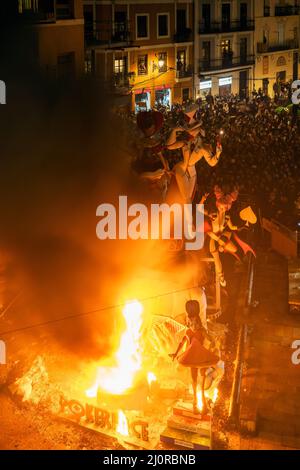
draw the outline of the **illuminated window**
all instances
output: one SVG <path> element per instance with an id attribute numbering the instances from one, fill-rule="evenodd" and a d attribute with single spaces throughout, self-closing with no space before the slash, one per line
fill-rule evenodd
<path id="1" fill-rule="evenodd" d="M 158 54 L 158 71 L 161 72 L 166 72 L 167 70 L 167 54 L 166 52 L 162 52 Z"/>
<path id="2" fill-rule="evenodd" d="M 122 74 L 126 72 L 126 58 L 124 57 L 120 58 L 115 59 L 114 64 L 114 73 L 117 74 Z"/>
<path id="3" fill-rule="evenodd" d="M 147 55 L 143 55 L 138 57 L 138 75 L 147 75 L 148 73 L 148 57 Z"/>

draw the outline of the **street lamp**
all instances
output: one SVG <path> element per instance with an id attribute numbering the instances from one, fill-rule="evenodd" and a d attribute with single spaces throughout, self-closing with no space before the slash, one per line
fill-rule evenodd
<path id="1" fill-rule="evenodd" d="M 156 70 L 161 71 L 165 68 L 166 64 L 166 63 L 165 59 L 161 56 L 157 56 L 155 53 L 155 57 L 157 62 L 153 61 L 153 73 Z"/>

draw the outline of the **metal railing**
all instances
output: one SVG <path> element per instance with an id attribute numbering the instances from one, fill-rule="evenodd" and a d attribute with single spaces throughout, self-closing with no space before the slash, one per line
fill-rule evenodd
<path id="1" fill-rule="evenodd" d="M 254 30 L 254 20 L 248 19 L 241 20 L 226 22 L 216 22 L 212 21 L 212 22 L 201 21 L 199 24 L 199 34 L 206 34 L 226 32 L 245 31 L 250 31 Z"/>
<path id="2" fill-rule="evenodd" d="M 127 44 L 131 42 L 132 38 L 130 22 L 124 22 L 120 23 L 109 21 L 96 21 L 92 22 L 85 22 L 85 39 L 87 43 L 104 44 L 121 43 L 125 43 Z"/>
<path id="3" fill-rule="evenodd" d="M 199 66 L 201 71 L 211 71 L 224 69 L 237 67 L 241 66 L 252 65 L 255 63 L 255 55 L 248 55 L 246 56 L 242 56 L 234 57 L 228 56 L 213 60 L 200 60 Z"/>
<path id="4" fill-rule="evenodd" d="M 192 77 L 193 72 L 191 68 L 187 68 L 179 70 L 177 68 L 176 73 L 176 78 L 179 79 L 187 78 Z"/>
<path id="5" fill-rule="evenodd" d="M 284 16 L 299 15 L 300 11 L 300 6 L 286 5 L 284 6 L 275 6 L 275 16 Z"/>
<path id="6" fill-rule="evenodd" d="M 192 41 L 192 30 L 189 28 L 185 28 L 184 30 L 178 31 L 175 33 L 173 39 L 175 43 L 185 42 L 189 42 Z"/>
<path id="7" fill-rule="evenodd" d="M 263 53 L 281 51 L 294 49 L 298 49 L 299 45 L 298 41 L 294 39 L 290 39 L 280 43 L 270 43 L 272 44 L 266 43 L 257 43 L 257 53 Z"/>
<path id="8" fill-rule="evenodd" d="M 229 408 L 229 412 L 228 416 L 231 423 L 237 426 L 239 415 L 240 406 L 241 388 L 242 380 L 243 376 L 244 364 L 245 350 L 247 342 L 248 334 L 247 316 L 251 308 L 253 295 L 254 279 L 254 270 L 255 262 L 252 255 L 248 262 L 247 277 L 244 286 L 246 290 L 244 309 L 243 313 L 245 317 L 244 321 L 241 323 L 239 331 L 235 363 Z"/>
<path id="9" fill-rule="evenodd" d="M 57 21 L 55 20 L 70 19 L 74 18 L 74 0 L 58 0 L 46 1 L 40 0 L 37 4 L 32 4 L 32 8 L 27 8 L 20 11 L 19 12 L 20 17 L 24 20 L 33 23 L 52 23 Z"/>
<path id="10" fill-rule="evenodd" d="M 119 87 L 130 87 L 131 81 L 132 80 L 134 79 L 135 75 L 135 73 L 133 72 L 121 72 L 119 73 L 115 73 L 113 76 L 113 78 L 114 86 Z"/>

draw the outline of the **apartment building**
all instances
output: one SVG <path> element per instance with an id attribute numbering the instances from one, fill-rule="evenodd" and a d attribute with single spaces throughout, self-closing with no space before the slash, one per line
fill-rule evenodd
<path id="1" fill-rule="evenodd" d="M 277 82 L 285 82 L 298 79 L 299 75 L 299 31 L 300 11 L 299 2 L 292 0 L 255 0 L 255 50 L 256 54 L 255 69 L 255 83 L 257 88 L 260 87 L 271 96 L 273 95 Z"/>
<path id="2" fill-rule="evenodd" d="M 174 103 L 181 103 L 189 98 L 193 98 L 193 84 L 194 78 L 193 61 L 193 0 L 113 0 L 84 0 L 85 37 L 86 41 L 86 72 L 92 72 L 109 86 L 113 85 L 125 94 L 130 92 L 131 108 L 136 111 L 147 109 L 161 104 L 170 106 Z"/>
<path id="3" fill-rule="evenodd" d="M 82 0 L 17 0 L 16 4 L 17 14 L 19 18 L 30 25 L 34 25 L 35 34 L 33 47 L 37 56 L 37 60 L 42 68 L 49 74 L 54 77 L 78 77 L 84 73 L 84 22 L 83 15 Z"/>
<path id="4" fill-rule="evenodd" d="M 232 93 L 237 93 L 241 96 L 247 96 L 252 86 L 255 62 L 254 49 L 254 33 L 255 27 L 254 0 L 197 0 L 195 4 L 195 64 L 199 70 L 199 80 L 195 84 L 195 97 L 209 93 L 222 95 Z"/>

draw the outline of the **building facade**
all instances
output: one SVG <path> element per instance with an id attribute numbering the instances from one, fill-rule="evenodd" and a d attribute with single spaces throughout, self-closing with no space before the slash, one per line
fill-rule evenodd
<path id="1" fill-rule="evenodd" d="M 78 77 L 84 73 L 84 25 L 82 0 L 17 0 L 16 8 L 19 18 L 31 25 L 34 24 L 35 35 L 34 38 L 34 47 L 39 65 L 49 74 L 54 77 Z"/>
<path id="2" fill-rule="evenodd" d="M 300 11 L 299 2 L 292 0 L 286 0 L 282 1 L 276 0 L 255 0 L 255 47 L 256 51 L 255 74 L 255 79 L 256 88 L 260 87 L 272 97 L 276 90 L 276 84 L 282 82 L 286 82 L 298 79 L 299 75 L 299 31 Z"/>
<path id="3" fill-rule="evenodd" d="M 138 111 L 161 105 L 170 106 L 175 103 L 181 103 L 193 97 L 194 72 L 193 67 L 194 60 L 193 53 L 193 20 L 194 16 L 192 0 L 179 1 L 171 0 L 117 0 L 113 1 L 101 0 L 84 0 L 85 35 L 86 41 L 86 72 L 93 72 L 103 81 L 109 85 L 113 83 L 118 90 L 130 91 L 132 109 Z"/>
<path id="4" fill-rule="evenodd" d="M 255 27 L 254 16 L 254 0 L 223 1 L 215 0 L 200 0 L 195 2 L 195 61 L 199 70 L 199 82 L 195 84 L 195 97 L 208 93 L 224 95 L 229 93 L 238 94 L 243 97 L 248 95 L 253 77 L 255 60 L 254 49 L 254 33 Z"/>

